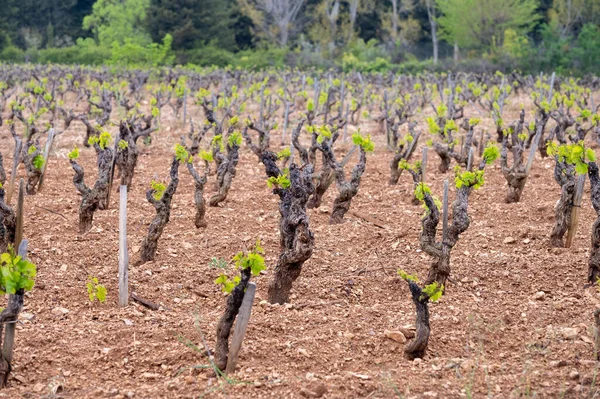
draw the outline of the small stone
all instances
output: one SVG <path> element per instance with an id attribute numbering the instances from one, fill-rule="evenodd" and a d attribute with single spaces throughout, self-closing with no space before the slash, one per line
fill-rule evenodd
<path id="1" fill-rule="evenodd" d="M 506 237 L 503 241 L 504 244 L 512 244 L 516 242 L 515 238 L 508 236 L 510 237 Z"/>
<path id="2" fill-rule="evenodd" d="M 567 361 L 565 360 L 562 360 L 558 361 L 553 361 L 549 362 L 550 367 L 559 368 L 559 367 L 563 367 L 567 365 Z"/>
<path id="3" fill-rule="evenodd" d="M 352 376 L 356 377 L 363 380 L 367 380 L 371 378 L 367 375 L 355 373 L 352 373 Z"/>
<path id="4" fill-rule="evenodd" d="M 327 389 L 325 385 L 321 382 L 318 382 L 307 386 L 303 386 L 300 390 L 300 394 L 305 397 L 312 398 L 318 398 L 322 397 L 326 392 L 327 394 Z"/>
<path id="5" fill-rule="evenodd" d="M 196 381 L 195 380 L 194 376 L 188 375 L 184 378 L 184 379 L 187 384 L 192 384 Z"/>
<path id="6" fill-rule="evenodd" d="M 463 362 L 462 361 L 461 368 L 465 371 L 469 371 L 473 368 L 475 364 L 473 360 L 468 359 Z"/>
<path id="7" fill-rule="evenodd" d="M 23 312 L 19 314 L 19 318 L 23 320 L 27 320 L 31 321 L 35 316 L 34 314 L 25 312 Z"/>
<path id="8" fill-rule="evenodd" d="M 562 337 L 565 339 L 569 340 L 573 340 L 577 338 L 578 334 L 578 329 L 576 328 L 564 327 L 566 328 L 562 328 L 561 333 Z"/>
<path id="9" fill-rule="evenodd" d="M 56 307 L 52 309 L 52 314 L 54 314 L 56 316 L 61 316 L 65 315 L 70 312 L 69 311 L 68 309 L 61 307 Z"/>
<path id="10" fill-rule="evenodd" d="M 125 324 L 125 325 L 130 326 L 131 326 L 135 323 L 129 319 L 123 319 L 123 320 Z"/>
<path id="11" fill-rule="evenodd" d="M 416 328 L 413 326 L 405 326 L 403 327 L 398 329 L 405 337 L 407 339 L 411 339 L 415 337 L 416 335 Z"/>
<path id="12" fill-rule="evenodd" d="M 407 339 L 403 333 L 399 331 L 393 331 L 385 330 L 384 333 L 386 337 L 394 341 L 402 344 L 406 343 Z"/>
<path id="13" fill-rule="evenodd" d="M 307 350 L 303 348 L 299 348 L 298 351 L 299 354 L 306 357 L 310 357 L 310 356 Z"/>
<path id="14" fill-rule="evenodd" d="M 42 383 L 38 383 L 34 385 L 33 390 L 36 392 L 42 392 L 44 390 L 45 386 L 46 385 Z"/>
<path id="15" fill-rule="evenodd" d="M 545 297 L 545 292 L 543 291 L 539 291 L 535 293 L 533 297 L 536 300 L 540 300 L 540 301 L 544 299 Z"/>
<path id="16" fill-rule="evenodd" d="M 579 378 L 579 372 L 576 370 L 572 370 L 569 374 L 569 379 L 572 380 L 578 380 Z"/>
<path id="17" fill-rule="evenodd" d="M 155 379 L 159 378 L 159 374 L 147 372 L 146 372 L 142 374 L 142 377 L 148 379 Z"/>
<path id="18" fill-rule="evenodd" d="M 68 265 L 66 264 L 62 264 L 60 268 L 60 271 L 64 272 L 67 271 L 68 267 Z"/>
<path id="19" fill-rule="evenodd" d="M 530 243 L 530 239 L 528 238 L 527 238 L 523 240 L 524 245 L 525 244 L 529 244 Z"/>

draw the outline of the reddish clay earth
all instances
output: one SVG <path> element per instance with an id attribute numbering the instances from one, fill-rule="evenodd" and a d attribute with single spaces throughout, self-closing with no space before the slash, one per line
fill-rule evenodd
<path id="1" fill-rule="evenodd" d="M 336 189 L 332 185 L 321 209 L 309 211 L 317 248 L 294 286 L 291 306 L 273 306 L 266 303 L 266 288 L 278 255 L 278 199 L 266 186 L 263 167 L 244 145 L 237 174 L 224 206 L 207 210 L 207 229 L 194 228 L 193 181 L 185 169 L 180 170 L 181 183 L 174 198 L 171 220 L 161 238 L 156 262 L 130 268 L 131 290 L 163 307 L 156 312 L 134 303 L 123 309 L 117 306 L 118 228 L 118 194 L 113 193 L 109 210 L 96 212 L 92 231 L 82 236 L 77 233 L 79 197 L 71 181 L 73 174 L 65 154 L 81 141 L 82 125 L 76 124 L 57 140 L 49 161 L 45 190 L 26 199 L 25 237 L 30 240 L 31 259 L 39 266 L 35 289 L 27 294 L 17 336 L 12 377 L 0 397 L 47 398 L 222 398 L 270 397 L 379 398 L 481 398 L 596 398 L 598 366 L 593 348 L 593 310 L 600 305 L 600 295 L 596 287 L 585 288 L 591 226 L 595 218 L 586 188 L 579 227 L 571 249 L 551 249 L 547 244 L 560 191 L 552 176 L 553 160 L 537 158 L 521 203 L 505 204 L 506 183 L 497 165 L 486 170 L 486 184 L 469 199 L 470 226 L 452 252 L 452 279 L 442 300 L 430 306 L 432 332 L 426 357 L 412 362 L 403 357 L 403 345 L 386 337 L 385 332 L 414 324 L 414 309 L 407 286 L 396 274 L 398 267 L 425 278 L 430 259 L 419 250 L 421 207 L 412 205 L 412 181 L 404 174 L 398 186 L 387 186 L 390 158 L 381 135 L 375 135 L 376 151 L 369 156 L 359 192 L 350 209 L 369 219 L 348 214 L 343 225 L 328 225 L 329 211 Z M 227 300 L 213 282 L 221 270 L 208 266 L 213 257 L 229 258 L 259 238 L 263 241 L 269 269 L 255 280 L 259 289 L 236 373 L 228 384 L 214 377 L 204 350 L 203 338 L 212 349 L 216 326 Z M 157 134 L 151 147 L 144 147 L 130 194 L 128 226 L 130 253 L 137 251 L 155 210 L 144 198 L 151 179 L 167 179 L 173 145 L 184 130 L 167 128 Z M 92 275 L 109 289 L 106 303 L 89 302 L 85 284 Z M 438 157 L 431 151 L 427 179 L 439 196 L 444 180 L 453 176 L 437 173 Z M 8 171 L 12 162 L 13 142 L 5 125 L 0 130 L 0 146 Z M 80 157 L 89 185 L 95 177 L 95 153 L 87 148 Z M 345 153 L 352 143 L 339 144 L 338 153 Z M 518 105 L 509 110 L 515 119 Z M 279 143 L 279 135 L 273 135 L 272 144 Z"/>

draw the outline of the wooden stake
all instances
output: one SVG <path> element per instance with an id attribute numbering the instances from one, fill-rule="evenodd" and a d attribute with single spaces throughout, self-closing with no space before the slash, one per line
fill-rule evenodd
<path id="1" fill-rule="evenodd" d="M 596 309 L 594 312 L 594 318 L 595 322 L 594 329 L 595 353 L 595 358 L 600 361 L 600 309 Z"/>
<path id="2" fill-rule="evenodd" d="M 548 103 L 551 103 L 552 99 L 554 82 L 555 80 L 555 72 L 553 72 L 551 77 L 550 86 L 549 92 L 547 100 Z"/>
<path id="3" fill-rule="evenodd" d="M 184 129 L 187 117 L 187 87 L 184 87 L 183 104 L 183 119 L 182 121 Z"/>
<path id="4" fill-rule="evenodd" d="M 343 112 L 345 103 L 345 83 L 343 79 L 342 79 L 340 91 L 340 112 Z"/>
<path id="5" fill-rule="evenodd" d="M 345 121 L 343 135 L 343 141 L 344 143 L 347 139 L 347 130 L 349 122 L 348 119 L 350 110 L 350 106 L 349 103 L 346 107 L 345 116 Z"/>
<path id="6" fill-rule="evenodd" d="M 483 154 L 484 146 L 483 142 L 484 138 L 484 133 L 482 129 L 480 133 L 480 138 L 478 148 L 478 155 L 480 158 Z"/>
<path id="7" fill-rule="evenodd" d="M 471 171 L 472 170 L 473 156 L 473 147 L 470 147 L 468 155 L 467 166 L 467 171 Z"/>
<path id="8" fill-rule="evenodd" d="M 249 321 L 251 315 L 251 311 L 255 295 L 256 287 L 256 283 L 250 282 L 247 287 L 242 304 L 237 315 L 234 332 L 229 350 L 228 359 L 226 369 L 226 374 L 234 374 L 239 354 Z"/>
<path id="9" fill-rule="evenodd" d="M 24 179 L 21 178 L 19 184 L 19 190 L 17 203 L 16 214 L 16 229 L 14 247 L 19 249 L 23 237 L 24 215 L 23 217 L 24 211 L 25 183 Z"/>
<path id="10" fill-rule="evenodd" d="M 565 247 L 570 248 L 573 240 L 576 233 L 579 217 L 584 186 L 585 184 L 586 175 L 584 174 L 578 176 L 574 196 L 573 202 L 573 206 L 571 216 L 571 222 L 567 233 Z"/>
<path id="11" fill-rule="evenodd" d="M 421 172 L 421 182 L 423 183 L 425 182 L 425 178 L 427 163 L 428 151 L 428 147 L 423 147 L 422 150 Z"/>
<path id="12" fill-rule="evenodd" d="M 42 168 L 42 172 L 40 178 L 38 186 L 38 191 L 41 191 L 43 186 L 44 181 L 47 167 L 48 163 L 49 155 L 53 142 L 55 133 L 54 128 L 50 129 L 46 143 L 44 154 L 44 163 Z"/>
<path id="13" fill-rule="evenodd" d="M 525 171 L 526 175 L 528 176 L 530 172 L 535 156 L 535 151 L 536 153 L 538 147 L 541 140 L 543 126 L 538 126 L 532 143 L 530 149 Z"/>
<path id="14" fill-rule="evenodd" d="M 128 264 L 129 260 L 127 244 L 127 185 L 120 185 L 120 203 L 119 226 L 119 296 L 119 306 L 124 307 L 128 305 Z"/>
<path id="15" fill-rule="evenodd" d="M 288 126 L 289 112 L 290 105 L 289 101 L 286 100 L 284 116 L 284 122 L 282 134 L 281 143 L 282 145 L 285 144 L 285 139 Z"/>
<path id="16" fill-rule="evenodd" d="M 447 178 L 445 181 L 444 179 L 443 198 L 443 226 L 442 239 L 442 243 L 443 249 L 446 245 L 445 244 L 447 239 L 448 229 L 448 190 L 449 184 Z"/>
<path id="17" fill-rule="evenodd" d="M 11 177 L 10 177 L 8 189 L 6 195 L 7 195 L 6 200 L 6 205 L 10 205 L 12 197 L 12 194 L 14 190 L 14 185 L 21 152 L 22 142 L 18 141 L 16 145 L 14 155 L 12 168 L 11 173 Z"/>
<path id="18" fill-rule="evenodd" d="M 259 114 L 259 118 L 258 125 L 260 129 L 263 129 L 263 115 L 265 102 L 264 100 L 264 96 L 265 86 L 263 86 L 261 92 L 260 103 Z"/>

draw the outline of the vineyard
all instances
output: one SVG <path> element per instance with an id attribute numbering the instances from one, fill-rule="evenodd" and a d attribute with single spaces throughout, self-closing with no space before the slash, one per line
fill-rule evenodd
<path id="1" fill-rule="evenodd" d="M 600 141 L 600 79 L 593 77 L 576 80 L 558 75 L 450 74 L 395 75 L 285 70 L 258 72 L 224 69 L 117 69 L 0 64 L 0 254 L 0 289 L 8 298 L 1 313 L 0 397 L 113 398 L 271 397 L 278 398 L 460 398 L 595 398 L 598 394 L 600 307 L 600 178 L 596 158 Z"/>

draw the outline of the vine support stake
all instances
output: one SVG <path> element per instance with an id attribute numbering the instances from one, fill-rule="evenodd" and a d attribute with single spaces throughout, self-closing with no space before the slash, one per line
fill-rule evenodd
<path id="1" fill-rule="evenodd" d="M 470 147 L 468 155 L 467 166 L 467 171 L 471 171 L 472 170 L 473 158 L 473 147 Z"/>
<path id="2" fill-rule="evenodd" d="M 567 234 L 566 238 L 565 247 L 570 248 L 576 232 L 578 223 L 584 186 L 585 184 L 586 174 L 581 174 L 583 175 L 578 175 L 573 200 L 573 206 L 570 223 Z"/>
<path id="3" fill-rule="evenodd" d="M 124 307 L 128 305 L 128 266 L 129 260 L 127 244 L 127 185 L 120 185 L 120 202 L 119 225 L 119 302 L 119 306 Z"/>
<path id="4" fill-rule="evenodd" d="M 551 103 L 553 92 L 553 88 L 555 80 L 555 72 L 553 72 L 551 78 L 549 92 L 547 100 L 548 103 Z"/>
<path id="5" fill-rule="evenodd" d="M 46 173 L 46 171 L 48 163 L 49 155 L 53 142 L 55 134 L 55 130 L 52 128 L 49 132 L 44 152 L 44 162 L 38 186 L 38 191 L 41 191 L 42 189 Z"/>
<path id="6" fill-rule="evenodd" d="M 428 147 L 423 147 L 422 150 L 421 172 L 421 182 L 423 183 L 425 182 L 425 178 L 427 163 L 428 151 Z"/>
<path id="7" fill-rule="evenodd" d="M 14 155 L 13 162 L 9 184 L 7 192 L 6 203 L 8 205 L 10 205 L 14 188 L 17 170 L 19 163 L 20 154 L 21 152 L 22 142 L 19 140 L 16 145 Z"/>
<path id="8" fill-rule="evenodd" d="M 255 298 L 256 284 L 252 282 L 250 282 L 247 287 L 239 312 L 236 318 L 236 322 L 234 332 L 229 350 L 228 359 L 226 369 L 226 374 L 234 374 L 239 354 L 249 321 L 254 299 Z"/>
<path id="9" fill-rule="evenodd" d="M 282 133 L 281 144 L 284 145 L 285 143 L 286 134 L 288 126 L 289 114 L 290 105 L 289 101 L 286 100 L 285 106 L 284 121 L 283 129 Z"/>
<path id="10" fill-rule="evenodd" d="M 24 211 L 25 183 L 24 179 L 21 178 L 19 184 L 19 190 L 17 203 L 16 216 L 16 227 L 14 247 L 19 249 L 23 237 L 24 215 L 23 217 Z"/>
<path id="11" fill-rule="evenodd" d="M 443 198 L 443 221 L 442 244 L 444 248 L 447 240 L 448 230 L 448 192 L 449 184 L 447 178 L 445 181 L 444 179 Z"/>
<path id="12" fill-rule="evenodd" d="M 349 114 L 350 110 L 350 104 L 346 105 L 345 116 L 345 121 L 343 135 L 343 142 L 346 142 L 347 138 L 348 119 Z"/>
<path id="13" fill-rule="evenodd" d="M 530 172 L 535 156 L 535 151 L 536 153 L 538 147 L 541 140 L 541 138 L 543 129 L 542 125 L 537 128 L 536 134 L 531 145 L 529 154 L 525 170 L 526 175 L 528 176 Z"/>
<path id="14" fill-rule="evenodd" d="M 183 120 L 182 122 L 183 124 L 184 129 L 185 127 L 187 116 L 187 87 L 184 87 L 183 102 Z"/>
<path id="15" fill-rule="evenodd" d="M 480 158 L 483 154 L 484 146 L 483 139 L 484 141 L 484 133 L 482 129 L 480 133 L 480 138 L 478 148 L 478 155 Z"/>

